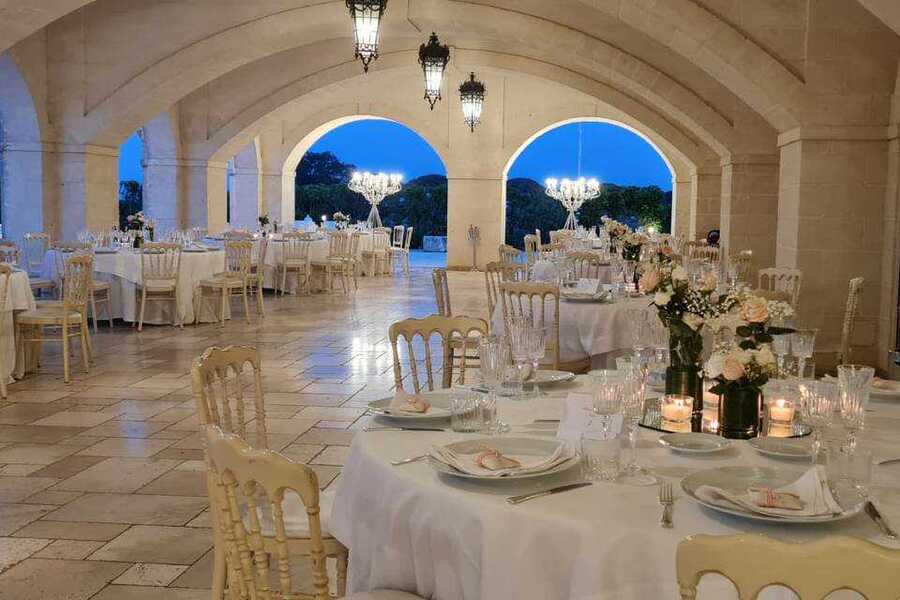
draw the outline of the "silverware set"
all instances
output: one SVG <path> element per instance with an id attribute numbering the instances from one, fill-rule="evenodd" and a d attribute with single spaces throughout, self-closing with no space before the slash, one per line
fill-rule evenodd
<path id="1" fill-rule="evenodd" d="M 661 525 L 665 528 L 673 528 L 673 510 L 674 500 L 672 484 L 667 482 L 662 482 L 659 487 L 659 502 L 663 509 L 661 519 Z"/>
<path id="2" fill-rule="evenodd" d="M 363 428 L 364 433 L 365 432 L 394 431 L 415 431 L 438 432 L 442 432 L 449 431 L 446 429 L 436 428 L 414 427 L 384 426 L 368 426 Z"/>
<path id="3" fill-rule="evenodd" d="M 557 486 L 550 488 L 526 494 L 508 497 L 506 500 L 510 505 L 516 505 L 526 501 L 559 493 L 567 491 L 573 490 L 592 485 L 592 482 L 575 482 Z"/>

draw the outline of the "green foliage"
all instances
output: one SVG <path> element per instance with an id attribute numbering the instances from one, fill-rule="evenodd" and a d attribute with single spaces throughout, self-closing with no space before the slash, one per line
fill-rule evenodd
<path id="1" fill-rule="evenodd" d="M 544 192 L 544 188 L 536 181 L 526 178 L 518 178 L 507 181 L 506 232 L 506 242 L 520 249 L 524 249 L 524 235 L 529 234 L 534 234 L 536 228 L 541 230 L 544 244 L 549 242 L 549 232 L 563 227 L 566 221 L 567 213 L 560 203 L 548 197 Z"/>
<path id="2" fill-rule="evenodd" d="M 577 214 L 579 223 L 587 227 L 601 225 L 601 217 L 606 216 L 626 224 L 634 229 L 640 226 L 656 226 L 660 232 L 669 232 L 671 228 L 672 192 L 664 192 L 656 186 L 624 186 L 608 183 L 602 186 L 600 196 L 584 204 Z"/>
<path id="3" fill-rule="evenodd" d="M 119 185 L 119 225 L 120 229 L 126 229 L 126 217 L 142 210 L 143 206 L 142 186 L 140 182 L 132 180 L 121 181 Z"/>

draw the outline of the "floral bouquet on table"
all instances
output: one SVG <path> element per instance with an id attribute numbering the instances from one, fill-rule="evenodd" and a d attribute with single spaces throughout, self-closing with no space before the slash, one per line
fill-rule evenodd
<path id="1" fill-rule="evenodd" d="M 709 273 L 694 284 L 685 269 L 672 263 L 655 265 L 651 263 L 644 271 L 639 281 L 640 292 L 653 295 L 653 305 L 662 324 L 667 328 L 669 333 L 670 364 L 666 372 L 666 393 L 693 396 L 695 412 L 702 410 L 702 396 L 703 392 L 701 367 L 703 348 L 703 328 L 707 320 L 716 314 L 714 295 L 719 281 L 714 273 Z"/>
<path id="2" fill-rule="evenodd" d="M 150 220 L 146 217 L 142 211 L 126 216 L 126 226 L 128 230 L 142 231 L 150 226 Z"/>
<path id="3" fill-rule="evenodd" d="M 629 260 L 636 261 L 640 260 L 641 252 L 643 245 L 648 242 L 648 238 L 645 235 L 637 233 L 628 233 L 620 238 L 622 248 L 621 252 L 623 260 Z"/>
<path id="4" fill-rule="evenodd" d="M 266 213 L 259 216 L 258 219 L 259 225 L 261 230 L 265 230 L 270 224 L 270 219 L 267 213 Z"/>
<path id="5" fill-rule="evenodd" d="M 600 218 L 605 231 L 608 235 L 611 241 L 615 241 L 624 236 L 631 233 L 631 229 L 625 224 L 617 221 L 606 216 Z"/>
<path id="6" fill-rule="evenodd" d="M 338 229 L 345 229 L 349 225 L 350 221 L 350 217 L 341 212 L 335 212 L 332 216 L 332 220 L 335 222 Z"/>
<path id="7" fill-rule="evenodd" d="M 793 308 L 780 301 L 771 301 L 742 290 L 723 297 L 718 304 L 717 316 L 709 320 L 710 327 L 717 331 L 725 329 L 733 331 L 735 336 L 732 340 L 718 343 L 706 365 L 705 374 L 716 382 L 709 391 L 721 396 L 719 421 L 722 432 L 725 437 L 745 438 L 757 435 L 759 424 L 759 413 L 761 389 L 778 371 L 776 358 L 771 349 L 774 335 L 792 333 L 792 329 L 770 325 L 773 318 L 787 318 L 793 315 Z"/>

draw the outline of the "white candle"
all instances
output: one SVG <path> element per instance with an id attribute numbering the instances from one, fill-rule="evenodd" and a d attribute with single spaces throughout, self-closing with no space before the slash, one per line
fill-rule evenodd
<path id="1" fill-rule="evenodd" d="M 677 422 L 687 421 L 691 419 L 693 404 L 693 398 L 689 396 L 669 395 L 665 395 L 662 401 L 661 410 L 661 415 L 665 420 Z"/>
<path id="2" fill-rule="evenodd" d="M 769 416 L 770 420 L 774 422 L 785 423 L 789 423 L 793 421 L 795 410 L 794 403 L 792 400 L 782 399 L 776 399 L 768 402 Z"/>
<path id="3" fill-rule="evenodd" d="M 720 397 L 716 394 L 708 390 L 711 386 L 705 386 L 703 397 L 704 408 L 710 408 L 717 409 L 719 405 Z"/>

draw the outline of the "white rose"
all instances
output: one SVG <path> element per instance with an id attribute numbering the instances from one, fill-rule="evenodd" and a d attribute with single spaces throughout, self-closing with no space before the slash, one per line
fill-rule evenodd
<path id="1" fill-rule="evenodd" d="M 707 362 L 705 369 L 706 376 L 712 379 L 719 377 L 722 373 L 724 366 L 724 355 L 721 353 L 714 353 Z"/>
<path id="2" fill-rule="evenodd" d="M 669 291 L 657 291 L 654 295 L 654 303 L 658 306 L 662 306 L 667 305 L 670 301 L 672 297 L 672 293 Z"/>
<path id="3" fill-rule="evenodd" d="M 757 355 L 757 362 L 764 366 L 771 366 L 776 364 L 776 358 L 770 349 L 768 345 L 764 345 L 758 350 Z"/>
<path id="4" fill-rule="evenodd" d="M 703 317 L 700 316 L 693 313 L 685 313 L 682 318 L 683 321 L 691 330 L 696 331 L 703 325 L 704 321 Z"/>
<path id="5" fill-rule="evenodd" d="M 688 273 L 683 267 L 679 266 L 673 270 L 671 275 L 673 280 L 684 281 L 688 280 Z"/>

